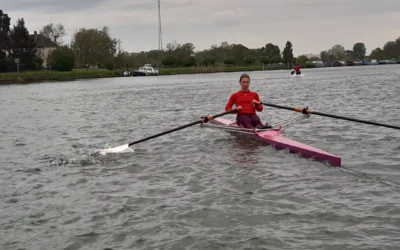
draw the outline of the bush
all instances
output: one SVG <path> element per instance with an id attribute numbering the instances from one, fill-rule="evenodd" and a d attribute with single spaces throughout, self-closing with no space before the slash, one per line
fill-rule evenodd
<path id="1" fill-rule="evenodd" d="M 175 56 L 171 55 L 169 56 L 168 56 L 162 59 L 162 64 L 166 66 L 173 66 L 176 62 L 177 61 Z"/>
<path id="2" fill-rule="evenodd" d="M 214 57 L 207 57 L 202 60 L 202 64 L 206 66 L 210 65 L 214 65 L 216 61 L 216 58 Z"/>
<path id="3" fill-rule="evenodd" d="M 271 61 L 268 57 L 264 56 L 261 56 L 259 60 L 260 62 L 264 64 L 268 64 L 272 62 Z"/>
<path id="4" fill-rule="evenodd" d="M 119 77 L 121 72 L 118 70 L 96 69 L 83 69 L 79 70 L 65 71 L 63 72 L 59 71 L 47 70 L 35 71 L 31 71 L 19 73 L 14 72 L 12 73 L 6 73 L 0 74 L 0 83 L 27 83 L 36 82 L 59 81 L 70 81 L 78 79 L 102 78 L 107 77 Z"/>
<path id="5" fill-rule="evenodd" d="M 255 57 L 251 55 L 249 55 L 244 58 L 244 62 L 246 65 L 250 65 L 255 63 L 256 61 Z"/>
<path id="6" fill-rule="evenodd" d="M 0 72 L 15 72 L 17 71 L 17 67 L 14 61 L 13 61 L 6 59 L 0 59 Z"/>
<path id="7" fill-rule="evenodd" d="M 187 57 L 182 60 L 182 65 L 185 67 L 190 67 L 196 64 L 196 58 L 192 56 L 188 57 Z"/>
<path id="8" fill-rule="evenodd" d="M 36 67 L 34 68 L 39 70 L 43 68 L 43 64 L 44 60 L 40 57 L 39 56 L 35 56 L 33 59 L 33 62 L 35 66 Z"/>
<path id="9" fill-rule="evenodd" d="M 114 64 L 114 63 L 113 59 L 108 59 L 107 61 L 106 59 L 105 65 L 104 65 L 106 69 L 111 70 L 113 70 L 115 65 Z"/>
<path id="10" fill-rule="evenodd" d="M 226 58 L 224 61 L 224 64 L 230 66 L 234 64 L 235 64 L 235 59 L 232 57 L 228 57 L 230 58 Z"/>
<path id="11" fill-rule="evenodd" d="M 66 46 L 62 46 L 57 48 L 51 52 L 48 59 L 51 69 L 59 71 L 70 71 L 73 69 L 75 61 L 75 56 L 73 50 L 72 50 Z"/>

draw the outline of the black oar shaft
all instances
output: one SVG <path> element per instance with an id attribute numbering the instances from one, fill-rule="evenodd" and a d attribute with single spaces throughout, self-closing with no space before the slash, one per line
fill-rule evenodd
<path id="1" fill-rule="evenodd" d="M 184 125 L 181 126 L 173 129 L 156 134 L 130 143 L 129 142 L 128 146 L 132 146 L 132 145 L 136 144 L 152 139 L 163 135 L 177 131 L 188 127 L 193 126 L 197 124 L 201 124 L 203 122 L 200 118 L 200 120 Z M 210 120 L 227 114 L 231 113 L 236 110 L 233 109 L 233 110 L 228 111 L 223 113 L 212 116 L 208 116 L 209 121 Z"/>
<path id="2" fill-rule="evenodd" d="M 319 112 L 317 112 L 306 109 L 306 113 L 309 114 L 317 115 L 322 116 L 339 119 L 351 121 L 356 122 L 373 125 L 391 128 L 400 130 L 400 126 L 397 126 L 385 124 L 369 121 L 346 117 L 330 114 Z M 274 104 L 266 103 L 261 103 L 266 106 L 278 108 L 298 112 L 303 112 L 304 108 L 296 108 L 278 105 Z"/>
<path id="3" fill-rule="evenodd" d="M 369 121 L 352 118 L 340 116 L 329 114 L 318 112 L 316 112 L 312 111 L 311 114 L 316 115 L 328 117 L 345 120 L 356 122 L 373 125 L 385 127 L 396 129 L 399 129 L 400 131 L 400 127 L 398 126 L 391 125 L 385 124 Z"/>

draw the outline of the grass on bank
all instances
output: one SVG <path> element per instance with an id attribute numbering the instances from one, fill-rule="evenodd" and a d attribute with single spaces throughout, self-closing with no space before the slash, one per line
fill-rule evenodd
<path id="1" fill-rule="evenodd" d="M 116 77 L 120 75 L 121 71 L 119 70 L 95 69 L 78 69 L 67 72 L 62 72 L 49 70 L 31 71 L 16 73 L 18 72 L 6 73 L 0 73 L 0 83 L 30 83 L 34 82 L 57 81 L 68 81 L 80 79 L 99 78 L 112 77 Z"/>
<path id="2" fill-rule="evenodd" d="M 211 73 L 224 72 L 232 72 L 253 71 L 262 71 L 264 66 L 260 65 L 255 65 L 253 66 L 233 66 L 229 67 L 225 66 L 207 67 L 198 67 L 176 68 L 160 68 L 160 75 L 167 75 L 188 74 Z M 264 70 L 274 70 L 281 69 L 283 68 L 279 65 L 265 65 Z"/>
<path id="3" fill-rule="evenodd" d="M 6 84 L 9 83 L 31 83 L 38 82 L 61 81 L 70 81 L 80 79 L 100 78 L 113 77 L 121 77 L 123 70 L 92 69 L 76 69 L 68 72 L 63 72 L 48 70 L 31 71 L 16 73 L 18 72 L 6 73 L 0 73 L 0 83 Z M 230 72 L 240 72 L 259 71 L 263 70 L 263 65 L 254 65 L 252 66 L 233 66 L 229 67 L 225 66 L 207 67 L 198 67 L 176 68 L 160 68 L 160 75 L 196 74 L 205 73 Z M 281 69 L 281 66 L 277 65 L 265 65 L 264 70 L 272 70 Z"/>

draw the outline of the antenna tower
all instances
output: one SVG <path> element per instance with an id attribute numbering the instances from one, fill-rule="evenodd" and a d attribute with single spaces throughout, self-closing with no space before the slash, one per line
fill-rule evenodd
<path id="1" fill-rule="evenodd" d="M 158 42 L 159 50 L 161 51 L 163 50 L 162 41 L 162 33 L 161 20 L 161 16 L 160 1 L 162 0 L 157 0 L 158 6 Z"/>

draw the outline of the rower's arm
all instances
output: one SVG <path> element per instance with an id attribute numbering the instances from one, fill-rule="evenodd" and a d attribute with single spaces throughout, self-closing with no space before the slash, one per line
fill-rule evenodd
<path id="1" fill-rule="evenodd" d="M 233 105 L 234 105 L 236 100 L 236 96 L 233 94 L 232 94 L 227 103 L 225 109 L 225 111 L 228 111 L 232 110 Z M 238 111 L 234 111 L 234 112 L 231 113 L 233 114 L 238 113 L 236 112 Z"/>
<path id="2" fill-rule="evenodd" d="M 259 101 L 261 103 L 257 105 L 255 105 L 255 109 L 259 112 L 263 111 L 263 105 L 262 105 L 258 94 L 256 92 L 255 95 L 255 100 Z"/>

